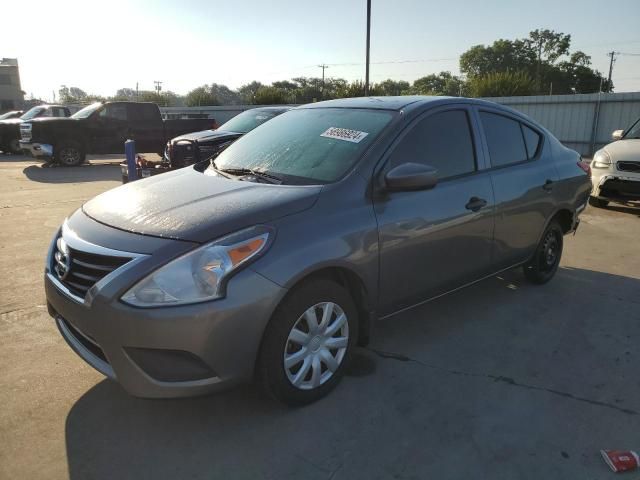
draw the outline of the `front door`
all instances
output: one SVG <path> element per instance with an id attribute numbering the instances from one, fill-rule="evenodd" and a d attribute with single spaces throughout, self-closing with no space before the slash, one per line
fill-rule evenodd
<path id="1" fill-rule="evenodd" d="M 379 311 L 383 316 L 441 294 L 491 273 L 492 265 L 491 259 L 494 222 L 494 193 L 489 172 L 482 171 L 481 152 L 475 147 L 479 144 L 475 129 L 471 129 L 472 115 L 466 107 L 459 106 L 430 112 L 414 121 L 396 142 L 386 160 L 383 172 L 403 163 L 423 163 L 438 169 L 438 184 L 430 190 L 385 193 L 376 200 L 374 206 L 379 228 L 380 262 L 380 296 Z"/>
<path id="2" fill-rule="evenodd" d="M 126 103 L 112 103 L 106 105 L 98 114 L 93 116 L 89 124 L 90 133 L 89 134 L 93 144 L 92 152 L 105 154 L 118 153 L 124 153 L 124 143 L 127 139 L 129 132 L 129 127 L 127 107 Z"/>

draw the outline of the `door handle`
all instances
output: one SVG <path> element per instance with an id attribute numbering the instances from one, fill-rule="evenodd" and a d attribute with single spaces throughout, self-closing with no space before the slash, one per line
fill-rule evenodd
<path id="1" fill-rule="evenodd" d="M 487 201 L 484 199 L 473 196 L 465 206 L 466 209 L 476 212 L 482 208 L 487 205 Z"/>
<path id="2" fill-rule="evenodd" d="M 553 188 L 553 181 L 549 179 L 547 179 L 544 184 L 542 188 L 546 191 L 549 192 L 551 192 Z"/>

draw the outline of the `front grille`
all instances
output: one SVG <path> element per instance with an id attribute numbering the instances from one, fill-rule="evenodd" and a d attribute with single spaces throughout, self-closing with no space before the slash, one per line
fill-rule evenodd
<path id="1" fill-rule="evenodd" d="M 110 256 L 86 252 L 75 249 L 68 246 L 61 237 L 57 240 L 55 250 L 52 261 L 52 271 L 65 286 L 74 294 L 80 297 L 84 297 L 89 289 L 96 283 L 113 271 L 133 259 L 129 257 Z"/>
<path id="2" fill-rule="evenodd" d="M 24 141 L 30 141 L 32 137 L 32 125 L 27 123 L 23 123 L 20 125 L 20 129 L 21 139 Z"/>
<path id="3" fill-rule="evenodd" d="M 617 162 L 617 168 L 619 171 L 623 171 L 640 173 L 640 161 L 619 161 L 621 162 Z"/>

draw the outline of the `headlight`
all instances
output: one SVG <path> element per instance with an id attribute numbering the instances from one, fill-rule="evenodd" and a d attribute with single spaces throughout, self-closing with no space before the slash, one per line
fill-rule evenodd
<path id="1" fill-rule="evenodd" d="M 611 164 L 611 159 L 609 155 L 603 150 L 599 150 L 594 156 L 592 164 L 592 168 L 599 168 L 603 169 L 610 168 Z"/>
<path id="2" fill-rule="evenodd" d="M 274 236 L 274 229 L 264 226 L 256 226 L 232 234 L 198 248 L 166 264 L 136 284 L 121 297 L 122 301 L 133 306 L 146 307 L 176 305 L 202 302 L 222 298 L 225 293 L 225 287 L 229 277 L 241 267 L 256 259 L 266 252 Z"/>

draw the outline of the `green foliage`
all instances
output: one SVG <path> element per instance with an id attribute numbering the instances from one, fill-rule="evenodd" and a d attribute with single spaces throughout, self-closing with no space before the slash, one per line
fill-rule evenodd
<path id="1" fill-rule="evenodd" d="M 260 105 L 269 105 L 284 104 L 288 103 L 288 98 L 286 91 L 276 87 L 272 86 L 261 86 L 256 92 L 253 98 L 253 104 Z"/>
<path id="2" fill-rule="evenodd" d="M 161 93 L 157 93 L 156 91 L 148 91 L 139 91 L 137 101 L 144 102 L 149 102 L 154 103 L 161 107 L 170 106 L 174 106 L 177 102 L 178 96 L 174 93 L 170 91 L 166 91 Z"/>
<path id="3" fill-rule="evenodd" d="M 393 96 L 404 95 L 408 92 L 411 87 L 410 82 L 402 81 L 397 81 L 390 79 L 388 79 L 381 82 L 374 87 L 378 93 L 377 94 L 385 96 Z"/>
<path id="4" fill-rule="evenodd" d="M 242 103 L 245 104 L 254 104 L 254 101 L 256 93 L 263 85 L 262 82 L 254 81 L 250 83 L 242 86 L 238 89 L 238 93 Z"/>
<path id="5" fill-rule="evenodd" d="M 474 97 L 491 97 L 514 96 L 520 96 L 531 95 L 535 88 L 534 82 L 528 74 L 524 72 L 498 72 L 480 76 L 476 76 L 471 78 L 468 83 L 469 94 Z"/>
<path id="6" fill-rule="evenodd" d="M 186 105 L 190 107 L 199 106 L 212 106 L 219 105 L 220 103 L 217 96 L 213 93 L 208 85 L 203 85 L 205 86 L 198 87 L 190 91 L 186 96 L 185 101 Z"/>
<path id="7" fill-rule="evenodd" d="M 458 96 L 465 91 L 464 82 L 461 78 L 454 75 L 447 71 L 443 71 L 438 74 L 431 74 L 420 78 L 414 81 L 412 86 L 407 92 L 416 95 L 435 95 Z"/>
<path id="8" fill-rule="evenodd" d="M 512 40 L 499 39 L 489 46 L 477 45 L 472 47 L 460 56 L 460 70 L 469 77 L 470 83 L 476 77 L 485 77 L 495 73 L 522 72 L 534 79 L 534 89 L 532 94 L 546 94 L 552 91 L 557 94 L 588 93 L 598 92 L 602 81 L 602 91 L 611 92 L 613 87 L 604 79 L 601 73 L 590 67 L 591 61 L 590 57 L 580 50 L 570 53 L 571 37 L 572 36 L 546 29 L 531 31 L 528 38 Z"/>

